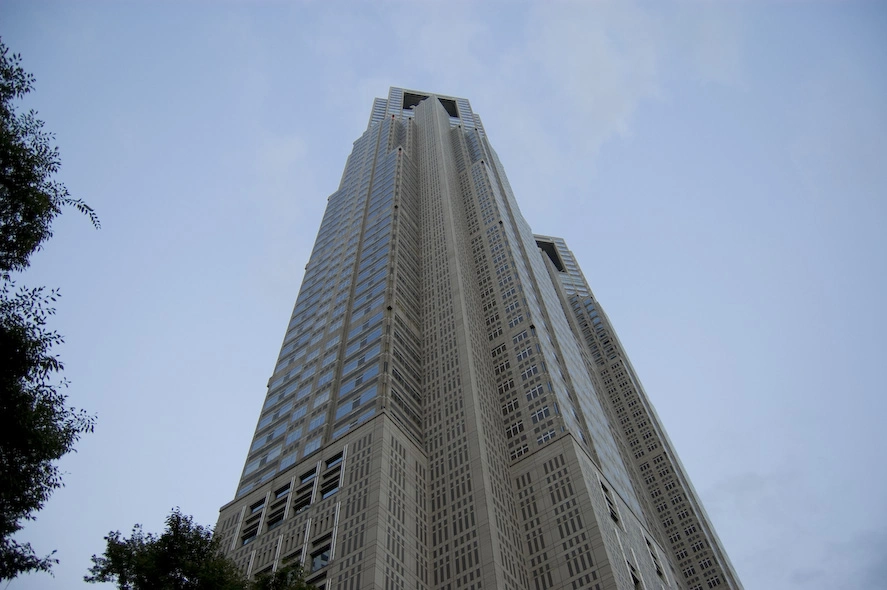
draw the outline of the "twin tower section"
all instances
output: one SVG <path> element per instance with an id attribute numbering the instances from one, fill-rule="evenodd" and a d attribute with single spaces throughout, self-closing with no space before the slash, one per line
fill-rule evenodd
<path id="1" fill-rule="evenodd" d="M 534 235 L 519 210 L 502 167 L 467 100 L 392 88 L 387 99 L 376 99 L 366 132 L 355 142 L 339 187 L 328 203 L 262 410 L 235 499 L 222 508 L 216 532 L 226 551 L 249 575 L 273 570 L 291 561 L 302 562 L 314 586 L 327 589 L 548 588 L 688 588 L 741 587 L 609 324 L 562 239 Z M 652 450 L 637 457 L 638 440 Z"/>

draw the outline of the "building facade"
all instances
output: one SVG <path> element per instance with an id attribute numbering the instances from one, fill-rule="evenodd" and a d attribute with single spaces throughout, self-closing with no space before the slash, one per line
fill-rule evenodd
<path id="1" fill-rule="evenodd" d="M 579 589 L 742 588 L 728 559 L 612 329 L 563 239 L 534 235 L 521 214 L 502 167 L 467 99 L 391 88 L 387 99 L 375 99 L 368 127 L 354 145 L 338 189 L 330 197 L 286 333 L 234 500 L 222 507 L 216 532 L 228 554 L 250 575 L 273 570 L 291 561 L 302 562 L 313 585 L 327 589 Z"/>

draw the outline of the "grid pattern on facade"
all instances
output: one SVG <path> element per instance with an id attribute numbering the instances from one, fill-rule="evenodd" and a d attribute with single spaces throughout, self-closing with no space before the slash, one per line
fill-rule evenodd
<path id="1" fill-rule="evenodd" d="M 658 423 L 647 417 L 649 427 L 624 417 L 649 406 L 609 326 L 610 341 L 594 337 L 596 322 L 586 304 L 594 301 L 573 256 L 559 238 L 544 238 L 542 252 L 514 197 L 503 168 L 468 100 L 392 87 L 387 98 L 375 100 L 366 132 L 355 143 L 338 188 L 330 197 L 268 388 L 234 501 L 222 508 L 216 532 L 227 552 L 249 576 L 295 561 L 303 562 L 310 582 L 325 590 L 533 588 L 675 588 L 687 580 L 699 587 L 733 584 L 718 571 L 719 541 L 704 526 L 684 524 L 701 510 L 667 442 L 656 440 Z"/>
<path id="2" fill-rule="evenodd" d="M 428 436 L 431 514 L 432 584 L 436 587 L 472 588 L 517 586 L 516 569 L 520 560 L 496 526 L 507 517 L 506 509 L 496 498 L 508 495 L 497 489 L 504 482 L 489 472 L 503 463 L 489 460 L 488 453 L 496 453 L 501 438 L 495 436 L 492 405 L 488 393 L 493 387 L 489 380 L 471 369 L 480 362 L 489 367 L 485 337 L 476 322 L 478 301 L 471 288 L 475 281 L 464 223 L 463 200 L 458 179 L 454 144 L 444 112 L 432 103 L 416 108 L 416 118 L 419 123 L 423 230 L 423 298 L 425 380 L 423 384 L 427 396 L 426 431 Z M 478 537 L 488 539 L 494 544 L 492 563 L 482 563 Z M 478 505 L 477 493 L 495 500 Z"/>
<path id="3" fill-rule="evenodd" d="M 600 590 L 607 588 L 669 588 L 680 587 L 662 568 L 660 555 L 663 549 L 650 537 L 645 524 L 613 490 L 584 447 L 571 437 L 565 437 L 515 465 L 515 479 L 527 557 L 531 572 L 533 588 L 590 588 Z M 636 585 L 632 575 L 641 583 L 645 580 L 647 585 Z"/>
<path id="4" fill-rule="evenodd" d="M 632 466 L 647 513 L 661 541 L 671 549 L 672 559 L 688 587 L 739 587 L 731 565 L 714 549 L 720 544 L 710 541 L 714 531 L 704 514 L 694 491 L 681 467 L 640 383 L 635 376 L 608 318 L 594 298 L 564 241 L 554 238 L 562 255 L 567 261 L 567 267 L 561 282 L 568 294 L 569 304 L 591 357 L 591 365 L 602 390 L 601 397 L 612 424 L 621 431 L 625 458 Z"/>

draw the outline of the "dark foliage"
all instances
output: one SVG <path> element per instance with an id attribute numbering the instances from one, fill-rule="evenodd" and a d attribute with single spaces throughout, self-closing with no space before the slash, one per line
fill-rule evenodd
<path id="1" fill-rule="evenodd" d="M 190 516 L 185 516 L 176 508 L 166 520 L 166 530 L 159 536 L 144 532 L 139 524 L 134 527 L 130 539 L 123 538 L 119 532 L 113 532 L 106 536 L 107 548 L 103 557 L 93 556 L 89 576 L 84 577 L 87 582 L 115 582 L 121 590 L 176 590 L 213 588 L 234 590 L 243 588 L 241 574 L 231 562 L 220 555 L 217 544 L 208 528 L 195 524 Z"/>
<path id="2" fill-rule="evenodd" d="M 247 590 L 313 590 L 314 586 L 309 585 L 304 582 L 304 572 L 299 564 L 293 564 L 281 568 L 270 574 L 261 574 L 247 584 Z"/>
<path id="3" fill-rule="evenodd" d="M 144 532 L 139 524 L 134 527 L 130 538 L 123 538 L 119 532 L 113 532 L 106 536 L 107 547 L 103 556 L 93 556 L 89 575 L 84 578 L 86 582 L 113 582 L 122 590 L 311 590 L 303 581 L 301 570 L 297 565 L 283 568 L 272 574 L 260 576 L 253 580 L 247 580 L 233 562 L 222 555 L 210 529 L 194 523 L 192 517 L 184 515 L 176 508 L 166 520 L 166 530 L 159 536 Z"/>
<path id="4" fill-rule="evenodd" d="M 71 206 L 88 216 L 97 229 L 100 225 L 98 218 L 92 209 L 81 200 L 71 198 L 65 186 L 53 178 L 60 168 L 59 149 L 51 144 L 55 141 L 54 134 L 44 131 L 44 124 L 33 110 L 23 113 L 16 113 L 14 103 L 33 89 L 34 77 L 22 69 L 20 55 L 10 55 L 7 47 L 0 40 L 0 273 L 8 278 L 10 272 L 27 268 L 31 254 L 40 248 L 42 243 L 52 236 L 51 223 L 61 212 L 63 206 Z"/>
<path id="5" fill-rule="evenodd" d="M 14 291 L 11 283 L 5 281 L 0 290 L 0 384 L 0 579 L 11 578 L 22 572 L 35 570 L 48 571 L 54 561 L 51 557 L 38 558 L 29 544 L 20 544 L 10 537 L 21 528 L 23 521 L 31 520 L 53 491 L 62 486 L 61 475 L 55 461 L 71 450 L 81 434 L 93 430 L 93 418 L 65 406 L 66 398 L 60 391 L 67 383 L 53 383 L 52 379 L 64 366 L 50 350 L 63 339 L 55 332 L 47 331 L 45 324 L 48 316 L 54 313 L 55 292 L 47 294 L 40 288 Z"/>
<path id="6" fill-rule="evenodd" d="M 46 319 L 53 314 L 57 291 L 46 292 L 43 288 L 17 289 L 10 275 L 28 267 L 31 256 L 51 234 L 51 223 L 65 206 L 72 206 L 88 216 L 96 228 L 100 225 L 92 209 L 80 200 L 71 198 L 63 184 L 53 179 L 60 166 L 59 151 L 52 144 L 54 136 L 45 131 L 35 112 L 17 113 L 14 104 L 32 90 L 34 78 L 22 69 L 20 56 L 11 54 L 0 40 L 0 283 L 0 460 L 0 581 L 28 571 L 48 571 L 56 561 L 50 556 L 38 557 L 30 545 L 11 538 L 44 504 L 54 490 L 62 486 L 61 474 L 54 462 L 72 450 L 80 435 L 93 430 L 93 418 L 68 407 L 61 391 L 67 384 L 57 376 L 64 367 L 51 349 L 63 340 L 56 332 L 46 329 Z"/>

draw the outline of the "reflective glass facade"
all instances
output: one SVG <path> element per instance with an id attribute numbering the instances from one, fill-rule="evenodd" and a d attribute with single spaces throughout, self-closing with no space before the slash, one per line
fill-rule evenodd
<path id="1" fill-rule="evenodd" d="M 669 541 L 667 522 L 658 516 L 644 472 L 631 452 L 599 360 L 609 353 L 585 334 L 602 315 L 575 261 L 561 239 L 535 236 L 521 214 L 502 167 L 467 99 L 392 87 L 386 99 L 375 99 L 366 132 L 355 142 L 339 186 L 328 203 L 258 420 L 234 500 L 222 508 L 216 532 L 228 553 L 251 575 L 297 559 L 304 564 L 312 584 L 327 588 L 632 588 L 739 587 L 728 561 L 657 420 L 645 432 L 653 433 L 682 496 L 673 516 L 686 504 L 706 550 L 693 575 L 682 571 L 681 546 Z M 639 386 L 633 394 L 646 409 L 650 405 Z M 629 367 L 620 347 L 617 360 Z"/>

